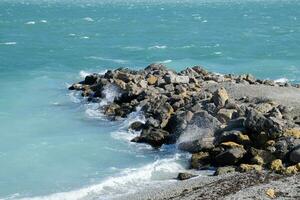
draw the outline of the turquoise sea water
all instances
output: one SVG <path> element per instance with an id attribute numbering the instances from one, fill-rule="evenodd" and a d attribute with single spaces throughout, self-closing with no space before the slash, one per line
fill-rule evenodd
<path id="1" fill-rule="evenodd" d="M 0 0 L 0 189 L 0 198 L 15 199 L 30 197 L 49 199 L 108 199 L 127 192 L 134 192 L 137 187 L 172 178 L 187 165 L 187 155 L 177 152 L 175 146 L 166 146 L 161 151 L 153 150 L 145 145 L 133 144 L 127 142 L 134 136 L 126 131 L 129 122 L 140 116 L 136 112 L 130 119 L 114 122 L 108 120 L 96 111 L 97 105 L 87 103 L 76 94 L 67 90 L 68 85 L 82 79 L 88 72 L 102 72 L 122 66 L 134 68 L 142 68 L 153 62 L 162 62 L 177 70 L 194 65 L 202 65 L 210 70 L 221 73 L 244 73 L 249 72 L 260 78 L 287 79 L 293 82 L 300 82 L 300 1 L 216 1 L 186 1 L 178 3 L 170 1 L 90 1 L 86 0 L 38 1 Z M 114 91 L 107 91 L 109 96 Z"/>

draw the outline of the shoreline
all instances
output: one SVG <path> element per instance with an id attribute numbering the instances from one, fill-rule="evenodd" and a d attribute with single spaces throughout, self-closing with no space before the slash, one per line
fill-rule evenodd
<path id="1" fill-rule="evenodd" d="M 127 68 L 121 68 L 101 74 L 93 74 L 86 76 L 83 81 L 74 84 L 68 89 L 81 91 L 82 96 L 91 101 L 96 103 L 107 95 L 107 90 L 115 90 L 117 95 L 99 110 L 112 120 L 116 120 L 127 117 L 130 113 L 140 110 L 145 117 L 145 122 L 135 121 L 129 127 L 129 131 L 138 135 L 130 142 L 145 143 L 157 149 L 164 145 L 176 143 L 179 149 L 191 154 L 190 169 L 201 170 L 212 167 L 216 168 L 215 177 L 207 178 L 213 186 L 216 179 L 231 185 L 234 189 L 226 195 L 233 195 L 244 187 L 266 184 L 273 179 L 277 182 L 276 176 L 282 179 L 300 172 L 300 84 L 279 83 L 271 80 L 259 80 L 249 74 L 236 76 L 231 74 L 222 75 L 209 72 L 201 67 L 197 66 L 177 72 L 169 69 L 164 64 L 151 64 L 143 70 L 131 70 Z M 210 195 L 202 192 L 203 188 L 196 187 L 189 191 L 180 186 L 173 186 L 178 191 L 186 191 L 190 196 L 203 193 L 203 199 L 208 195 L 215 200 L 212 190 Z M 200 184 L 202 178 L 192 178 L 195 175 L 185 172 L 178 175 L 179 180 L 191 179 L 187 185 L 191 186 L 192 180 L 197 180 L 194 184 Z M 184 198 L 167 190 L 168 199 Z M 232 183 L 233 179 L 242 185 Z M 263 180 L 257 182 L 258 178 L 262 176 Z M 249 181 L 243 186 L 244 179 Z M 166 199 L 163 195 L 157 198 Z M 224 193 L 223 189 L 219 188 L 220 192 Z"/>

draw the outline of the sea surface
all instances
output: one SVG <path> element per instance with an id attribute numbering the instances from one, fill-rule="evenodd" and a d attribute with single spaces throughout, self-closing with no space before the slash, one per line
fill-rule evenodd
<path id="1" fill-rule="evenodd" d="M 103 73 L 108 69 L 126 67 L 141 69 L 154 62 L 161 62 L 176 70 L 195 65 L 200 65 L 211 71 L 219 73 L 250 73 L 260 78 L 282 81 L 300 82 L 300 1 L 292 0 L 244 0 L 188 0 L 182 1 L 110 0 L 56 0 L 0 0 L 0 199 L 116 199 L 128 193 L 133 193 L 150 185 L 174 180 L 178 172 L 185 170 L 188 165 L 189 155 L 178 151 L 175 145 L 165 146 L 155 151 L 146 145 L 129 143 L 135 134 L 127 131 L 128 124 L 135 120 L 144 120 L 142 113 L 136 111 L 127 119 L 116 121 L 110 121 L 98 111 L 99 105 L 88 103 L 78 93 L 67 91 L 68 85 L 81 80 L 88 74 L 94 72 Z M 100 104 L 108 103 L 116 94 L 115 90 L 106 90 L 106 97 Z"/>

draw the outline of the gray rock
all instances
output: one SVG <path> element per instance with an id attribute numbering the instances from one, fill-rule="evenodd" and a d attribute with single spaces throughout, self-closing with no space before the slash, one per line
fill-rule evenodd
<path id="1" fill-rule="evenodd" d="M 223 88 L 221 88 L 217 90 L 213 93 L 213 100 L 214 104 L 218 107 L 222 107 L 225 106 L 226 102 L 229 98 L 228 94 L 225 88 L 221 87 Z"/>
<path id="2" fill-rule="evenodd" d="M 176 83 L 187 84 L 189 83 L 189 76 L 177 76 L 176 75 L 175 80 Z"/>

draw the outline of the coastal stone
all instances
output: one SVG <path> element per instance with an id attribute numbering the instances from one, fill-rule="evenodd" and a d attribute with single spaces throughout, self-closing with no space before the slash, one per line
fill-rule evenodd
<path id="1" fill-rule="evenodd" d="M 246 152 L 247 151 L 243 148 L 231 148 L 222 152 L 215 157 L 215 161 L 218 166 L 234 165 L 241 159 L 242 159 Z"/>
<path id="2" fill-rule="evenodd" d="M 157 82 L 158 78 L 156 76 L 150 75 L 147 79 L 147 81 L 149 85 L 153 85 Z"/>
<path id="3" fill-rule="evenodd" d="M 178 144 L 178 148 L 181 150 L 186 151 L 192 153 L 199 152 L 199 151 L 212 149 L 214 147 L 214 143 L 213 142 L 215 138 L 213 137 L 209 134 L 205 134 L 200 138 L 196 140 L 182 142 Z"/>
<path id="4" fill-rule="evenodd" d="M 132 79 L 131 75 L 128 73 L 123 72 L 119 71 L 118 72 L 116 75 L 116 79 L 118 79 L 124 81 L 126 83 L 130 82 Z"/>
<path id="5" fill-rule="evenodd" d="M 296 147 L 290 152 L 289 159 L 290 161 L 294 163 L 300 163 L 300 145 Z"/>
<path id="6" fill-rule="evenodd" d="M 228 93 L 227 93 L 226 89 L 222 87 L 222 88 L 219 89 L 215 91 L 212 98 L 213 98 L 213 100 L 214 104 L 218 107 L 222 107 L 225 106 L 226 101 L 229 99 Z"/>
<path id="7" fill-rule="evenodd" d="M 296 139 L 292 137 L 282 137 L 284 138 L 280 138 L 274 145 L 275 149 L 274 155 L 281 159 L 284 159 L 289 152 L 290 151 L 295 148 L 299 145 L 300 145 L 300 139 Z"/>
<path id="8" fill-rule="evenodd" d="M 199 169 L 204 166 L 210 163 L 210 156 L 208 152 L 200 152 L 192 154 L 191 161 L 191 167 L 194 169 Z"/>
<path id="9" fill-rule="evenodd" d="M 217 118 L 218 118 L 220 122 L 225 123 L 227 122 L 234 117 L 237 116 L 237 110 L 233 109 L 220 109 L 217 114 Z"/>
<path id="10" fill-rule="evenodd" d="M 146 143 L 151 145 L 151 146 L 156 148 L 162 146 L 166 141 L 167 137 L 169 134 L 167 131 L 160 129 L 149 127 L 151 128 L 143 129 L 141 135 L 133 139 L 132 142 L 142 143 Z"/>
<path id="11" fill-rule="evenodd" d="M 277 158 L 269 151 L 267 150 L 258 149 L 251 147 L 248 151 L 248 152 L 251 156 L 252 157 L 251 162 L 254 164 L 264 165 L 269 164 L 274 160 Z"/>
<path id="12" fill-rule="evenodd" d="M 179 173 L 177 177 L 178 180 L 186 180 L 191 178 L 196 177 L 196 175 L 184 172 L 185 173 Z"/>
<path id="13" fill-rule="evenodd" d="M 84 84 L 91 85 L 95 84 L 97 80 L 97 78 L 98 78 L 96 74 L 91 74 L 93 75 L 88 75 L 85 77 Z"/>
<path id="14" fill-rule="evenodd" d="M 143 129 L 145 125 L 143 125 L 145 124 L 139 121 L 137 121 L 132 123 L 131 123 L 129 127 L 129 129 L 131 129 L 135 131 L 139 131 Z"/>
<path id="15" fill-rule="evenodd" d="M 223 147 L 226 148 L 243 148 L 243 146 L 234 142 L 230 141 L 228 142 L 224 142 L 219 145 Z"/>
<path id="16" fill-rule="evenodd" d="M 177 83 L 188 84 L 189 82 L 189 76 L 176 76 L 175 79 L 176 84 Z"/>
<path id="17" fill-rule="evenodd" d="M 72 85 L 67 89 L 72 90 L 82 90 L 83 89 L 83 85 L 78 83 Z"/>
<path id="18" fill-rule="evenodd" d="M 241 164 L 239 167 L 239 171 L 243 172 L 247 172 L 251 171 L 255 170 L 253 171 L 258 171 L 258 172 L 262 171 L 262 167 L 261 165 L 253 164 Z"/>
<path id="19" fill-rule="evenodd" d="M 216 176 L 225 174 L 230 173 L 232 173 L 236 171 L 236 168 L 233 166 L 226 166 L 224 167 L 218 167 L 215 172 L 214 175 Z"/>
<path id="20" fill-rule="evenodd" d="M 147 81 L 143 80 L 140 80 L 138 83 L 138 84 L 140 87 L 145 89 L 146 87 L 147 89 Z"/>

